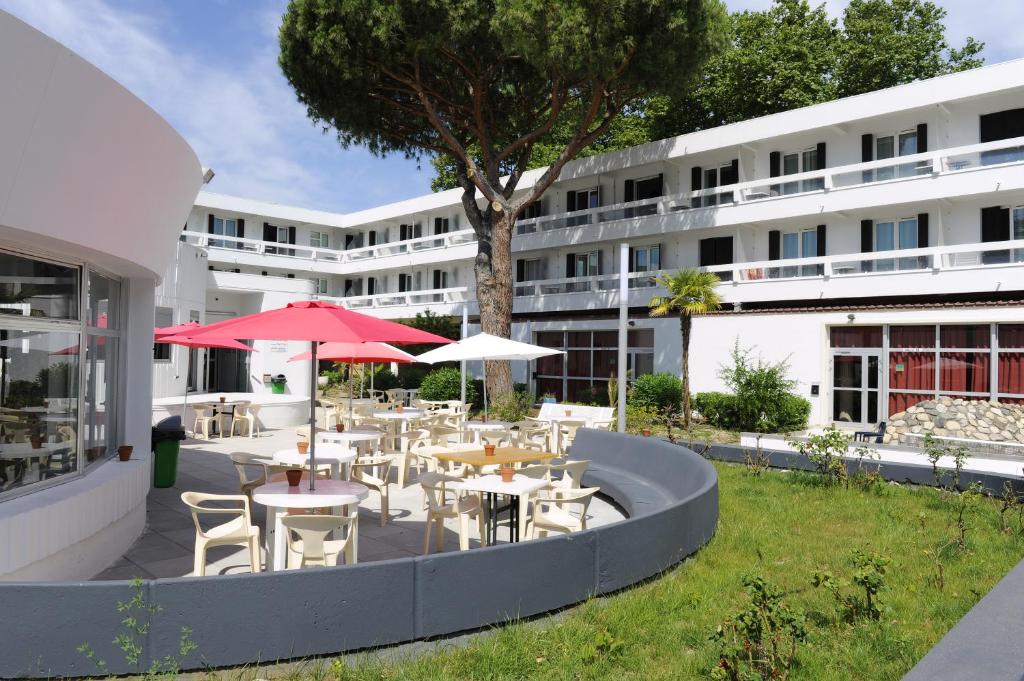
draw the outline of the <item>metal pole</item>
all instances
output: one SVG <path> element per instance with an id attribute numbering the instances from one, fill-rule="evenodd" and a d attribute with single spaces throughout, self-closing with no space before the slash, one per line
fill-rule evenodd
<path id="1" fill-rule="evenodd" d="M 460 362 L 461 374 L 461 400 L 465 406 L 466 400 L 466 390 L 465 386 L 466 380 L 466 361 L 464 360 Z M 467 337 L 468 329 L 468 303 L 464 303 L 462 315 L 461 339 L 465 339 Z"/>
<path id="2" fill-rule="evenodd" d="M 318 368 L 317 351 L 318 345 L 317 341 L 311 341 L 310 400 L 311 398 L 310 415 L 309 452 L 310 467 L 309 484 L 309 491 L 315 491 L 315 480 L 316 466 L 315 459 L 316 437 L 316 392 Z"/>
<path id="3" fill-rule="evenodd" d="M 628 336 L 628 281 L 629 259 L 629 247 L 627 243 L 620 244 L 619 283 L 618 365 L 617 402 L 618 423 L 617 428 L 618 432 L 625 433 L 626 429 L 626 415 Z"/>

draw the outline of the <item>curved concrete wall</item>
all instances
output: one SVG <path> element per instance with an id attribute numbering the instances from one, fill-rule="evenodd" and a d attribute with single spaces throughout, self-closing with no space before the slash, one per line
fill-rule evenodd
<path id="1" fill-rule="evenodd" d="M 453 633 L 550 611 L 626 587 L 661 572 L 697 550 L 713 536 L 718 518 L 718 481 L 713 465 L 688 450 L 659 440 L 586 430 L 579 432 L 571 456 L 593 460 L 583 484 L 598 485 L 630 514 L 628 519 L 576 534 L 517 544 L 350 566 L 247 575 L 157 580 L 143 583 L 148 602 L 161 606 L 143 643 L 142 668 L 166 655 L 177 656 L 181 627 L 191 627 L 198 649 L 181 662 L 188 669 L 329 654 Z M 110 642 L 121 627 L 115 603 L 132 597 L 132 586 L 126 582 L 95 582 L 76 584 L 0 584 L 0 603 L 18 618 L 0 618 L 0 636 L 6 653 L 0 657 L 0 677 L 82 676 L 96 671 L 75 648 L 87 642 L 116 674 L 133 672 Z"/>
<path id="2" fill-rule="evenodd" d="M 123 276 L 157 278 L 174 255 L 175 238 L 185 222 L 202 181 L 202 169 L 191 147 L 163 118 L 114 80 L 60 44 L 7 13 L 0 11 L 0 101 L 4 102 L 0 130 L 0 240 L 14 239 L 20 245 L 101 265 Z"/>

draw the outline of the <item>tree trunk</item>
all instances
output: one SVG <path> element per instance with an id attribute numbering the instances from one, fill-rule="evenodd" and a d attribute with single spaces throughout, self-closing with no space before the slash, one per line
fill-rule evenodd
<path id="1" fill-rule="evenodd" d="M 510 338 L 513 295 L 513 281 L 511 257 L 511 242 L 513 221 L 506 211 L 488 211 L 490 220 L 490 240 L 478 239 L 478 253 L 475 260 L 476 296 L 479 308 L 482 332 L 505 338 Z M 513 385 L 509 360 L 486 362 L 486 373 L 488 397 L 490 401 L 513 390 Z"/>
<path id="2" fill-rule="evenodd" d="M 682 343 L 682 401 L 683 423 L 685 429 L 689 430 L 691 419 L 690 396 L 689 363 L 689 354 L 690 338 L 692 319 L 690 315 L 685 313 L 680 315 L 680 324 Z"/>

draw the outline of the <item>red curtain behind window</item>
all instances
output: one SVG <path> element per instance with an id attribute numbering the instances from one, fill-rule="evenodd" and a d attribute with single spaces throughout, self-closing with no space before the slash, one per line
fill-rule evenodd
<path id="1" fill-rule="evenodd" d="M 998 328 L 999 348 L 1024 348 L 1024 324 L 1000 324 Z"/>
<path id="2" fill-rule="evenodd" d="M 890 327 L 890 348 L 935 348 L 935 327 L 931 325 L 926 326 L 894 326 Z"/>
<path id="3" fill-rule="evenodd" d="M 944 325 L 940 327 L 940 334 L 941 348 L 989 348 L 991 344 L 990 329 L 989 324 L 980 324 L 976 325 Z"/>
<path id="4" fill-rule="evenodd" d="M 989 367 L 990 358 L 988 353 L 972 353 L 957 352 L 953 353 L 940 353 L 940 391 L 989 392 Z"/>
<path id="5" fill-rule="evenodd" d="M 935 374 L 934 353 L 928 352 L 891 352 L 889 366 L 889 387 L 893 389 L 916 390 L 934 390 Z"/>
<path id="6" fill-rule="evenodd" d="M 1020 394 L 1024 395 L 1024 352 L 1000 352 L 998 366 L 998 389 L 999 393 Z M 1003 397 L 999 401 L 1006 401 Z"/>
<path id="7" fill-rule="evenodd" d="M 831 348 L 875 348 L 882 347 L 882 327 L 831 327 L 830 332 Z"/>

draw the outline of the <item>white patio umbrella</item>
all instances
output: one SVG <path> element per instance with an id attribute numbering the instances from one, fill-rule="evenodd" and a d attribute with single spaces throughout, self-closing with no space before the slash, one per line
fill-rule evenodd
<path id="1" fill-rule="evenodd" d="M 417 356 L 418 361 L 431 364 L 452 361 L 466 361 L 479 360 L 483 361 L 484 407 L 484 420 L 487 421 L 486 360 L 520 360 L 527 361 L 558 354 L 566 354 L 562 351 L 515 341 L 484 333 L 481 333 L 435 349 Z"/>

